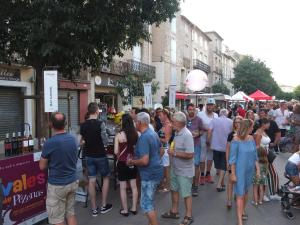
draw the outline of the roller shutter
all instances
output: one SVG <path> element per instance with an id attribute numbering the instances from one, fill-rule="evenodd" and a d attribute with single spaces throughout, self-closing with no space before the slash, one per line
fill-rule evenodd
<path id="1" fill-rule="evenodd" d="M 21 90 L 21 88 L 5 87 L 0 86 L 0 140 L 3 140 L 5 138 L 5 134 L 8 133 L 10 134 L 10 137 L 12 137 L 12 132 L 18 132 L 22 131 L 22 129 L 24 121 L 24 103 L 23 94 Z"/>
<path id="2" fill-rule="evenodd" d="M 75 133 L 78 132 L 79 126 L 79 102 L 78 91 L 60 90 L 58 92 L 58 98 L 59 96 L 58 103 L 58 110 L 66 115 L 68 122 L 68 100 L 66 99 L 68 95 L 69 92 L 72 98 L 70 102 L 70 114 L 71 122 L 70 131 Z M 65 97 L 65 99 L 61 99 L 60 97 Z"/>

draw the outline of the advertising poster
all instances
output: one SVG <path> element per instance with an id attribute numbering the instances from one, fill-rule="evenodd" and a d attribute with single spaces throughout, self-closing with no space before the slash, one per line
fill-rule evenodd
<path id="1" fill-rule="evenodd" d="M 57 75 L 57 71 L 44 71 L 44 98 L 45 108 L 45 112 L 54 112 L 58 111 L 58 88 Z"/>
<path id="2" fill-rule="evenodd" d="M 175 108 L 176 106 L 176 85 L 170 85 L 169 88 L 169 107 L 171 108 Z"/>
<path id="3" fill-rule="evenodd" d="M 144 88 L 144 97 L 145 101 L 144 106 L 146 108 L 152 108 L 152 92 L 151 87 L 152 87 L 151 83 L 145 83 L 143 84 Z"/>
<path id="4" fill-rule="evenodd" d="M 2 215 L 4 219 L 4 224 L 11 225 L 23 224 L 25 225 L 33 224 L 47 218 L 46 207 L 46 192 L 47 174 L 39 169 L 39 157 L 34 157 L 35 153 L 1 160 L 0 171 L 0 177 L 2 180 L 2 188 L 4 196 L 3 202 Z"/>

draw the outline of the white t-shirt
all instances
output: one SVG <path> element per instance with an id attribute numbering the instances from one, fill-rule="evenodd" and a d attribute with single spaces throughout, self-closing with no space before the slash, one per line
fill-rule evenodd
<path id="1" fill-rule="evenodd" d="M 300 154 L 298 153 L 294 153 L 288 160 L 288 161 L 293 163 L 298 166 L 300 165 Z"/>
<path id="2" fill-rule="evenodd" d="M 287 128 L 286 125 L 283 125 L 284 122 L 285 124 L 288 118 L 289 118 L 290 114 L 288 110 L 284 110 L 283 114 L 280 108 L 278 109 L 276 109 L 274 114 L 275 120 L 275 121 L 277 124 L 280 130 L 281 129 L 285 129 Z"/>
<path id="3" fill-rule="evenodd" d="M 210 124 L 211 122 L 214 118 L 218 118 L 218 115 L 215 113 L 212 114 L 212 116 L 208 116 L 206 112 L 207 111 L 202 111 L 198 113 L 198 118 L 199 116 L 202 121 L 204 129 L 209 129 Z M 200 139 L 202 143 L 205 143 L 206 141 L 207 136 L 207 132 L 204 132 L 203 135 L 201 135 Z"/>

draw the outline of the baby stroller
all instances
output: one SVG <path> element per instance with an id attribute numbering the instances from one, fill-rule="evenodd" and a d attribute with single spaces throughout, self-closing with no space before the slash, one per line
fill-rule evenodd
<path id="1" fill-rule="evenodd" d="M 281 202 L 281 207 L 284 213 L 288 219 L 294 219 L 294 215 L 291 211 L 291 208 L 295 202 L 300 201 L 300 186 L 292 187 L 289 184 L 292 182 L 290 178 L 285 174 L 285 176 L 288 180 L 281 188 L 282 195 Z"/>

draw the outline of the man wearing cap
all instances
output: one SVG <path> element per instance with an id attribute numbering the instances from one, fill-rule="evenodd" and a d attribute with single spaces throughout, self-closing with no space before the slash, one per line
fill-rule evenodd
<path id="1" fill-rule="evenodd" d="M 203 128 L 204 132 L 200 139 L 201 148 L 200 167 L 200 174 L 201 172 L 200 180 L 200 184 L 203 185 L 206 183 L 214 183 L 210 173 L 213 161 L 213 152 L 208 148 L 207 143 L 207 132 L 209 128 L 209 125 L 214 118 L 218 118 L 218 116 L 215 112 L 214 114 L 215 99 L 212 98 L 208 98 L 207 101 L 206 106 L 206 110 L 204 111 L 199 112 L 198 115 L 201 119 L 203 124 Z M 205 166 L 206 168 L 206 175 L 205 172 Z"/>

